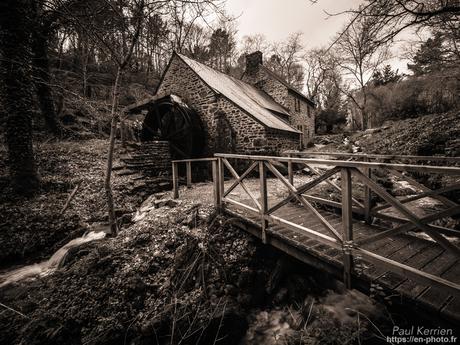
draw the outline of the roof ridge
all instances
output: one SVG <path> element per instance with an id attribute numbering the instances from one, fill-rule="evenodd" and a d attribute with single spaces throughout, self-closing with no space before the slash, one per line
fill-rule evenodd
<path id="1" fill-rule="evenodd" d="M 254 87 L 254 86 L 248 83 L 247 83 L 240 79 L 232 76 L 231 75 L 218 70 L 204 63 L 189 57 L 183 54 L 177 53 L 176 51 L 176 54 L 183 58 L 185 57 L 187 59 L 193 60 L 194 62 L 204 66 L 211 69 L 216 72 L 234 80 L 235 81 L 243 83 L 249 86 Z M 257 90 L 261 91 L 263 90 L 260 90 L 256 88 Z"/>
<path id="2" fill-rule="evenodd" d="M 195 60 L 180 53 L 174 52 L 188 67 L 192 69 L 207 86 L 233 103 L 259 122 L 268 127 L 291 132 L 300 133 L 297 129 L 293 127 L 276 113 L 283 114 L 290 116 L 291 115 L 282 105 L 278 103 L 271 97 L 255 86 L 213 68 L 201 62 Z"/>

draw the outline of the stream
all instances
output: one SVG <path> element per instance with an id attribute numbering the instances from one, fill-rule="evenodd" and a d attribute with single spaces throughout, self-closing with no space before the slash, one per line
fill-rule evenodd
<path id="1" fill-rule="evenodd" d="M 0 275 L 0 287 L 2 287 L 27 278 L 43 277 L 52 273 L 61 266 L 68 252 L 72 248 L 91 241 L 104 238 L 107 234 L 103 231 L 90 231 L 81 236 L 70 241 L 54 253 L 48 260 L 38 263 L 29 265 L 11 270 L 11 271 L 4 273 Z"/>

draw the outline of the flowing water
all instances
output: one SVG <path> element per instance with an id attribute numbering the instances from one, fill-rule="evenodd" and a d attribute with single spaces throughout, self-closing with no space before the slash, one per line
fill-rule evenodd
<path id="1" fill-rule="evenodd" d="M 284 306 L 279 309 L 254 310 L 248 317 L 249 327 L 244 339 L 240 343 L 240 345 L 258 344 L 271 345 L 287 344 L 289 338 L 295 339 L 295 332 L 302 332 L 305 338 L 315 338 L 315 327 L 308 329 L 307 327 L 317 316 L 307 318 L 304 324 L 298 322 L 302 320 L 300 313 L 296 308 Z M 359 322 L 358 313 L 363 321 L 369 317 L 376 319 L 377 315 L 383 316 L 383 307 L 375 303 L 367 296 L 355 290 L 348 290 L 341 293 L 330 290 L 325 296 L 314 298 L 308 295 L 306 299 L 307 305 L 307 310 L 311 312 L 320 308 L 325 311 L 324 320 L 332 320 L 336 321 L 338 325 L 358 325 Z M 332 326 L 335 323 L 317 323 L 318 327 Z M 295 329 L 295 324 L 301 325 L 303 327 Z"/>
<path id="2" fill-rule="evenodd" d="M 91 241 L 104 238 L 107 234 L 103 231 L 91 231 L 80 237 L 72 240 L 55 252 L 48 260 L 38 263 L 18 268 L 0 275 L 0 287 L 28 278 L 42 277 L 50 274 L 60 267 L 70 249 L 72 248 Z"/>

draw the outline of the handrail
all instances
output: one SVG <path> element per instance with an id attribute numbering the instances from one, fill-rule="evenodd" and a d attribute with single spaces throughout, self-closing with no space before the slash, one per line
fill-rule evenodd
<path id="1" fill-rule="evenodd" d="M 371 159 L 385 159 L 404 160 L 427 161 L 437 161 L 456 162 L 460 163 L 460 157 L 436 156 L 428 156 L 406 155 L 387 155 L 375 154 L 355 153 L 333 152 L 307 152 L 289 151 L 285 151 L 282 153 L 287 155 L 306 156 L 321 156 L 344 157 L 358 158 Z"/>
<path id="2" fill-rule="evenodd" d="M 392 168 L 396 170 L 439 173 L 456 175 L 460 175 L 460 167 L 438 166 L 432 166 L 396 163 L 385 163 L 369 162 L 351 161 L 335 160 L 319 159 L 301 158 L 287 157 L 265 156 L 234 154 L 225 154 L 219 153 L 214 155 L 216 158 L 224 158 L 237 159 L 261 161 L 262 160 L 272 160 L 280 162 L 320 164 L 321 165 L 345 167 L 352 168 Z"/>
<path id="3" fill-rule="evenodd" d="M 208 158 L 201 158 L 189 159 L 173 160 L 170 162 L 175 163 L 179 163 L 196 162 L 202 162 L 215 161 L 218 159 L 214 157 L 210 157 Z"/>
<path id="4" fill-rule="evenodd" d="M 449 187 L 433 190 L 415 181 L 422 193 L 416 197 L 398 199 L 372 179 L 372 169 L 385 168 L 389 173 L 402 178 L 407 177 L 399 171 L 420 171 L 430 173 L 460 175 L 460 167 L 418 165 L 414 164 L 387 163 L 284 157 L 218 153 L 213 156 L 218 161 L 213 163 L 216 167 L 217 175 L 215 182 L 215 203 L 219 209 L 225 209 L 230 204 L 260 219 L 262 242 L 266 242 L 266 229 L 272 224 L 280 224 L 285 227 L 298 231 L 315 240 L 343 251 L 344 280 L 347 287 L 351 287 L 351 276 L 353 269 L 353 255 L 358 254 L 372 262 L 399 273 L 407 273 L 407 276 L 434 285 L 443 286 L 460 297 L 460 285 L 411 267 L 399 262 L 369 251 L 362 246 L 385 238 L 417 229 L 431 237 L 433 241 L 460 258 L 460 248 L 448 238 L 441 234 L 442 227 L 430 224 L 436 220 L 460 213 L 460 207 L 456 202 L 439 195 L 445 192 L 460 189 L 460 183 L 455 183 Z M 365 219 L 369 224 L 373 217 L 386 218 L 399 223 L 396 227 L 377 234 L 353 239 L 354 222 L 352 217 L 356 210 L 365 215 Z M 294 200 L 298 201 L 299 206 L 307 210 L 327 230 L 323 233 L 290 220 L 288 216 L 278 216 L 275 212 Z M 341 187 L 336 185 L 341 194 L 341 202 L 327 200 L 305 194 L 319 183 L 326 182 L 337 173 L 341 175 Z M 448 209 L 421 218 L 404 204 L 411 200 L 419 199 L 426 196 L 437 197 Z M 317 170 L 312 181 L 293 184 L 292 163 L 298 163 L 308 167 L 312 165 L 322 165 L 330 167 L 325 172 Z M 284 197 L 274 205 L 269 205 L 267 186 L 267 171 L 287 188 L 288 196 Z M 339 224 L 334 225 L 315 208 L 311 201 L 341 207 L 342 214 L 341 229 L 334 228 Z M 244 180 L 250 177 L 250 173 L 259 170 L 259 186 L 260 198 L 244 184 Z M 364 207 L 354 208 L 353 185 L 358 182 L 364 187 Z M 230 199 L 230 193 L 239 185 L 257 207 L 252 207 L 240 200 Z M 228 159 L 242 160 L 249 162 L 242 174 L 235 170 L 238 165 L 232 166 Z M 388 204 L 384 207 L 371 207 L 371 193 L 375 193 Z M 406 217 L 400 218 L 376 212 L 391 207 Z M 224 187 L 224 171 L 225 167 L 235 179 L 229 187 Z M 288 163 L 288 177 L 284 176 L 276 166 L 275 162 Z"/>
<path id="5" fill-rule="evenodd" d="M 218 159 L 214 157 L 209 157 L 207 158 L 199 158 L 191 159 L 173 160 L 171 161 L 172 165 L 172 172 L 173 194 L 173 198 L 175 199 L 179 198 L 179 170 L 178 168 L 179 164 L 184 163 L 186 164 L 186 184 L 189 189 L 192 185 L 192 171 L 191 164 L 197 162 L 212 162 L 212 174 L 214 186 L 214 199 L 216 203 L 221 198 L 218 194 L 217 186 L 218 172 L 217 174 L 218 164 Z"/>

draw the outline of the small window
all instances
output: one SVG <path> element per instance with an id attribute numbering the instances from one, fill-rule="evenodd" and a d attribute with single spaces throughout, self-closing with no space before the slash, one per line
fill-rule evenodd
<path id="1" fill-rule="evenodd" d="M 295 111 L 299 112 L 300 110 L 300 100 L 296 98 L 294 99 L 295 105 Z"/>

